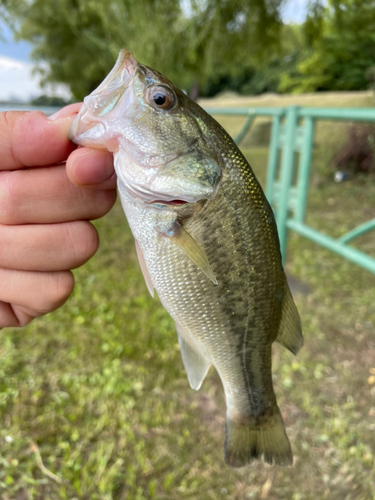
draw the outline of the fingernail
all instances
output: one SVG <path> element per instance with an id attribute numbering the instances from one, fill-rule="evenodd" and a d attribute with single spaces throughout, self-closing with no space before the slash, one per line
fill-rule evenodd
<path id="1" fill-rule="evenodd" d="M 81 103 L 76 103 L 66 106 L 55 113 L 47 117 L 48 120 L 53 121 L 54 121 L 61 118 L 74 118 L 78 112 L 81 106 Z"/>
<path id="2" fill-rule="evenodd" d="M 66 113 L 62 112 L 64 110 L 61 110 L 49 116 L 47 116 L 48 121 L 66 120 L 68 119 L 73 120 L 77 114 L 78 113 L 74 113 L 66 115 Z"/>
<path id="3" fill-rule="evenodd" d="M 62 111 L 64 110 L 59 110 L 59 111 L 49 116 L 47 116 L 47 119 L 52 121 L 57 119 L 63 115 Z"/>

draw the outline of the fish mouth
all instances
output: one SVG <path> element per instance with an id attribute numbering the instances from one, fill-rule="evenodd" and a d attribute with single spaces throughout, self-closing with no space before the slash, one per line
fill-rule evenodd
<path id="1" fill-rule="evenodd" d="M 120 117 L 131 113 L 131 102 L 132 84 L 138 68 L 138 63 L 131 52 L 126 49 L 122 49 L 113 68 L 100 85 L 89 95 L 84 99 L 84 103 L 74 120 L 70 129 L 68 136 L 70 140 L 82 146 L 102 147 L 106 147 L 112 152 L 117 149 L 112 140 L 109 148 L 107 143 L 108 141 L 107 127 L 106 122 L 111 123 Z"/>
<path id="2" fill-rule="evenodd" d="M 175 206 L 179 206 L 184 205 L 190 203 L 186 201 L 180 199 L 177 199 L 169 201 L 161 200 L 156 200 L 150 203 L 152 205 L 156 204 L 159 205 Z"/>
<path id="3" fill-rule="evenodd" d="M 116 88 L 123 85 L 127 83 L 127 81 L 133 77 L 138 67 L 138 63 L 131 52 L 126 49 L 122 49 L 120 52 L 115 64 L 113 68 L 107 76 L 99 86 L 89 95 L 94 96 L 110 88 Z"/>
<path id="4" fill-rule="evenodd" d="M 186 204 L 194 203 L 200 200 L 176 198 L 176 195 L 169 195 L 161 193 L 155 193 L 140 185 L 129 184 L 120 172 L 115 169 L 118 177 L 117 177 L 119 192 L 126 196 L 130 196 L 132 199 L 150 206 L 159 206 L 180 207 Z"/>

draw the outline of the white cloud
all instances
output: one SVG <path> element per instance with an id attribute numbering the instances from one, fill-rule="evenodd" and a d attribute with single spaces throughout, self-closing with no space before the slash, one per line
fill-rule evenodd
<path id="1" fill-rule="evenodd" d="M 6 70 L 4 71 L 15 69 L 22 69 L 26 65 L 23 62 L 12 59 L 5 57 L 0 56 L 0 70 Z"/>
<path id="2" fill-rule="evenodd" d="M 295 23 L 299 24 L 305 21 L 307 15 L 308 7 L 309 0 L 285 0 L 283 6 L 281 10 L 282 18 L 285 23 Z M 323 7 L 328 7 L 328 0 L 322 0 Z"/>
<path id="3" fill-rule="evenodd" d="M 287 0 L 284 5 L 282 9 L 282 17 L 284 22 L 289 23 L 300 23 L 304 21 L 306 17 L 307 13 L 307 8 L 308 0 Z"/>
<path id="4" fill-rule="evenodd" d="M 28 101 L 32 97 L 38 96 L 42 94 L 58 95 L 62 97 L 70 98 L 71 94 L 65 85 L 49 86 L 41 90 L 40 84 L 40 75 L 32 75 L 32 64 L 0 55 L 0 100 L 9 100 L 16 99 L 24 101 Z"/>

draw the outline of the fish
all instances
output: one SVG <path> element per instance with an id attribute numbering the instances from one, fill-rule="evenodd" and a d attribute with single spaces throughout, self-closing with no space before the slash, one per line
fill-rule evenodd
<path id="1" fill-rule="evenodd" d="M 302 346 L 303 340 L 300 318 L 292 297 L 282 265 L 278 234 L 273 212 L 251 167 L 228 133 L 205 111 L 159 72 L 139 63 L 130 51 L 122 49 L 114 67 L 97 89 L 87 96 L 71 127 L 69 138 L 78 145 L 108 149 L 113 155 L 120 199 L 135 241 L 136 249 L 146 284 L 151 295 L 156 291 L 161 302 L 175 322 L 183 362 L 191 388 L 199 390 L 211 364 L 217 370 L 223 385 L 227 407 L 224 446 L 225 462 L 231 467 L 243 467 L 255 460 L 262 460 L 268 464 L 292 465 L 293 455 L 273 388 L 272 377 L 272 345 L 275 340 L 295 355 Z"/>

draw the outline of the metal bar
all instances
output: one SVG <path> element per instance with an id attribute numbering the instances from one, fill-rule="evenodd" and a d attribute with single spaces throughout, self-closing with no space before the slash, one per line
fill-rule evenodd
<path id="1" fill-rule="evenodd" d="M 274 116 L 272 120 L 272 125 L 270 142 L 268 159 L 267 174 L 266 188 L 265 193 L 268 200 L 270 204 L 274 203 L 274 190 L 276 179 L 277 170 L 279 155 L 279 140 L 281 125 L 281 116 Z"/>
<path id="2" fill-rule="evenodd" d="M 375 259 L 349 246 L 344 245 L 341 242 L 323 234 L 293 219 L 287 221 L 288 228 L 293 230 L 299 234 L 324 247 L 334 252 L 352 262 L 375 274 Z"/>
<path id="3" fill-rule="evenodd" d="M 344 244 L 365 233 L 373 229 L 375 229 L 375 219 L 366 222 L 355 228 L 344 235 L 338 239 L 338 241 Z"/>
<path id="4" fill-rule="evenodd" d="M 242 129 L 239 133 L 234 140 L 234 141 L 238 146 L 248 131 L 251 125 L 255 118 L 255 115 L 251 114 L 247 119 Z"/>
<path id="5" fill-rule="evenodd" d="M 313 118 L 309 116 L 305 118 L 303 127 L 304 133 L 303 143 L 298 174 L 297 189 L 297 202 L 295 214 L 295 218 L 300 222 L 304 221 L 306 209 L 308 194 L 311 164 L 313 146 L 314 136 L 314 125 L 315 123 Z"/>
<path id="6" fill-rule="evenodd" d="M 296 210 L 297 198 L 297 188 L 294 186 L 292 186 L 289 191 L 289 198 L 288 203 L 289 211 L 295 212 L 294 211 Z M 274 186 L 273 197 L 273 201 L 275 203 L 273 204 L 277 206 L 280 195 L 281 190 L 280 189 L 280 183 L 276 182 Z"/>
<path id="7" fill-rule="evenodd" d="M 208 113 L 212 114 L 229 115 L 249 115 L 251 114 L 259 116 L 283 116 L 285 113 L 285 108 L 255 108 L 257 107 L 251 108 L 214 108 L 206 107 L 205 109 Z"/>
<path id="8" fill-rule="evenodd" d="M 309 116 L 313 118 L 325 119 L 332 120 L 340 120 L 363 121 L 371 121 L 375 122 L 375 109 L 371 108 L 305 108 L 301 108 L 299 112 L 299 117 L 305 117 Z"/>
<path id="9" fill-rule="evenodd" d="M 371 122 L 375 122 L 375 109 L 371 108 L 300 108 L 298 113 L 300 117 L 307 117 L 330 120 L 370 121 Z M 241 115 L 245 116 L 251 114 L 259 116 L 282 116 L 286 113 L 286 108 L 260 108 L 255 107 L 249 108 L 224 108 L 206 107 L 205 110 L 211 114 L 234 115 Z"/>
<path id="10" fill-rule="evenodd" d="M 280 244 L 280 249 L 284 261 L 285 259 L 286 248 L 287 240 L 287 228 L 286 223 L 288 218 L 290 189 L 292 184 L 295 159 L 295 139 L 297 130 L 298 114 L 298 107 L 290 107 L 287 111 L 286 121 L 285 144 L 283 150 L 281 168 L 280 191 L 279 203 L 278 203 L 276 215 L 276 220 L 278 228 Z"/>
<path id="11" fill-rule="evenodd" d="M 325 235 L 307 226 L 303 222 L 305 217 L 314 135 L 314 125 L 316 119 L 327 120 L 342 120 L 375 122 L 375 109 L 309 108 L 302 108 L 292 107 L 287 109 L 279 108 L 205 108 L 210 114 L 249 116 L 244 126 L 236 139 L 237 144 L 243 139 L 255 116 L 272 116 L 273 120 L 267 171 L 266 195 L 269 201 L 277 206 L 276 218 L 279 234 L 281 253 L 285 261 L 288 228 L 375 274 L 375 259 L 356 249 L 347 245 L 349 241 L 375 228 L 375 219 L 367 222 L 350 231 L 339 239 L 335 239 Z M 292 187 L 295 158 L 297 143 L 298 122 L 299 118 L 304 118 L 304 131 L 297 185 L 297 195 L 290 199 L 296 188 Z M 281 122 L 282 116 L 286 116 L 285 134 L 281 143 L 282 151 L 281 178 L 277 186 L 276 179 L 280 145 L 280 136 L 282 132 Z M 288 219 L 289 210 L 295 211 L 295 219 Z"/>

